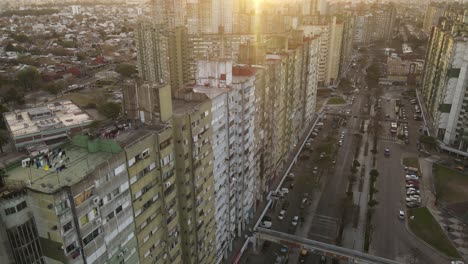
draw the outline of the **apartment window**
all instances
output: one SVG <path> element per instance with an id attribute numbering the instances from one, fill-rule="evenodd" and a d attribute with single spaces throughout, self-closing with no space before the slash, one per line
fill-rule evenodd
<path id="1" fill-rule="evenodd" d="M 82 226 L 88 223 L 89 222 L 89 218 L 87 214 L 83 215 L 82 218 L 81 216 L 79 220 L 80 226 Z"/>
<path id="2" fill-rule="evenodd" d="M 87 245 L 95 239 L 100 233 L 100 229 L 98 228 L 97 228 L 83 239 L 83 242 L 85 246 Z"/>
<path id="3" fill-rule="evenodd" d="M 56 206 L 56 211 L 59 212 L 63 211 L 65 209 L 69 208 L 68 201 L 69 200 L 67 200 L 59 202 Z"/>
<path id="4" fill-rule="evenodd" d="M 135 157 L 129 160 L 128 161 L 128 166 L 131 167 L 136 163 L 136 161 Z"/>
<path id="5" fill-rule="evenodd" d="M 107 221 L 108 221 L 114 218 L 115 216 L 115 212 L 113 211 L 109 213 L 106 217 Z"/>
<path id="6" fill-rule="evenodd" d="M 164 173 L 162 177 L 163 178 L 163 182 L 164 181 L 169 178 L 173 175 L 173 171 L 172 169 L 168 171 L 169 172 Z"/>
<path id="7" fill-rule="evenodd" d="M 15 207 L 11 207 L 6 209 L 5 210 L 5 214 L 8 215 L 16 213 L 16 209 Z"/>
<path id="8" fill-rule="evenodd" d="M 115 211 L 117 215 L 122 211 L 122 205 L 118 206 L 120 207 L 117 207 Z"/>
<path id="9" fill-rule="evenodd" d="M 169 155 L 165 157 L 162 159 L 161 160 L 161 167 L 162 167 L 169 163 L 173 160 L 173 154 L 169 154 Z"/>
<path id="10" fill-rule="evenodd" d="M 125 164 L 121 164 L 121 165 L 114 169 L 114 175 L 118 175 L 123 172 L 124 172 L 125 168 Z"/>
<path id="11" fill-rule="evenodd" d="M 63 232 L 65 233 L 72 229 L 73 225 L 72 227 L 72 223 L 71 221 L 69 222 L 63 226 Z"/>
<path id="12" fill-rule="evenodd" d="M 170 138 L 164 141 L 160 144 L 160 149 L 162 150 L 168 147 L 172 142 L 172 138 Z"/>
<path id="13" fill-rule="evenodd" d="M 66 253 L 68 254 L 74 250 L 76 249 L 76 243 L 75 241 L 73 242 L 65 248 Z"/>
<path id="14" fill-rule="evenodd" d="M 27 207 L 26 201 L 24 201 L 22 202 L 16 206 L 17 212 L 18 212 Z"/>
<path id="15" fill-rule="evenodd" d="M 94 186 L 86 190 L 80 194 L 74 197 L 75 205 L 78 206 L 81 204 L 94 194 L 95 190 L 95 188 Z"/>
<path id="16" fill-rule="evenodd" d="M 118 195 L 119 195 L 120 191 L 120 187 L 119 187 L 115 189 L 112 193 L 114 197 Z"/>

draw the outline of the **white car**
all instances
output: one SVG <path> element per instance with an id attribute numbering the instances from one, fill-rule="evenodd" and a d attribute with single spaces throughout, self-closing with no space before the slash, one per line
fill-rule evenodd
<path id="1" fill-rule="evenodd" d="M 283 220 L 286 212 L 285 210 L 281 210 L 278 216 L 279 221 L 280 220 Z"/>
<path id="2" fill-rule="evenodd" d="M 418 177 L 414 175 L 406 175 L 406 179 L 409 180 L 418 180 Z"/>
<path id="3" fill-rule="evenodd" d="M 316 167 L 314 167 L 312 172 L 314 173 L 312 174 L 317 174 L 318 170 L 318 169 L 317 165 Z"/>
<path id="4" fill-rule="evenodd" d="M 299 218 L 298 216 L 294 216 L 294 217 L 291 223 L 293 227 L 294 226 L 297 226 Z"/>
<path id="5" fill-rule="evenodd" d="M 411 195 L 420 194 L 420 191 L 418 190 L 408 190 L 407 193 L 407 195 Z"/>
<path id="6" fill-rule="evenodd" d="M 289 193 L 289 189 L 287 188 L 281 188 L 281 190 L 279 190 L 285 194 L 288 194 Z"/>
<path id="7" fill-rule="evenodd" d="M 399 213 L 398 217 L 400 218 L 398 219 L 404 220 L 405 219 L 405 215 L 404 211 L 400 210 Z"/>

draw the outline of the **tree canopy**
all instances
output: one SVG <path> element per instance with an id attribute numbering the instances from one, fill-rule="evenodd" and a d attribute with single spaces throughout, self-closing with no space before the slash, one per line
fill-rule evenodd
<path id="1" fill-rule="evenodd" d="M 134 65 L 126 64 L 119 64 L 118 66 L 117 64 L 115 71 L 125 77 L 131 77 L 134 73 L 138 72 L 136 70 L 136 68 Z"/>
<path id="2" fill-rule="evenodd" d="M 27 67 L 27 68 L 20 70 L 16 75 L 17 80 L 18 80 L 20 86 L 26 91 L 34 90 L 40 86 L 41 82 L 41 78 L 39 73 L 37 69 L 34 67 Z"/>
<path id="3" fill-rule="evenodd" d="M 107 102 L 98 106 L 98 111 L 107 118 L 111 119 L 115 119 L 118 117 L 119 117 L 121 111 L 121 107 L 120 103 L 112 102 Z"/>

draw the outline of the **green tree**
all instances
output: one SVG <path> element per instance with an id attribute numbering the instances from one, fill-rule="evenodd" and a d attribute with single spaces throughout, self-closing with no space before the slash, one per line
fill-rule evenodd
<path id="1" fill-rule="evenodd" d="M 5 51 L 8 52 L 16 52 L 17 50 L 13 45 L 12 43 L 8 43 L 5 48 Z"/>
<path id="2" fill-rule="evenodd" d="M 78 61 L 82 61 L 86 59 L 86 54 L 81 52 L 79 53 L 77 53 L 76 56 Z"/>
<path id="3" fill-rule="evenodd" d="M 6 125 L 3 117 L 3 113 L 7 112 L 10 110 L 7 107 L 2 104 L 0 104 L 0 129 L 6 129 Z"/>
<path id="4" fill-rule="evenodd" d="M 31 42 L 31 38 L 23 34 L 15 35 L 17 34 L 12 34 L 11 37 L 15 40 L 21 43 Z"/>
<path id="5" fill-rule="evenodd" d="M 7 144 L 8 143 L 10 139 L 9 134 L 6 130 L 0 130 L 0 153 L 4 153 L 3 148 L 3 146 Z"/>
<path id="6" fill-rule="evenodd" d="M 24 104 L 24 99 L 23 94 L 19 92 L 17 88 L 15 88 L 11 87 L 11 88 L 7 90 L 3 97 L 5 102 L 14 102 L 20 104 Z"/>
<path id="7" fill-rule="evenodd" d="M 120 103 L 111 102 L 107 102 L 98 106 L 98 111 L 107 118 L 111 119 L 115 119 L 118 117 L 119 117 L 121 111 L 121 107 Z"/>
<path id="8" fill-rule="evenodd" d="M 372 64 L 367 70 L 367 74 L 366 79 L 369 86 L 373 86 L 377 85 L 380 77 L 380 72 L 379 65 L 377 64 Z"/>
<path id="9" fill-rule="evenodd" d="M 117 64 L 115 71 L 125 77 L 131 77 L 135 72 L 136 74 L 136 68 L 134 65 L 126 64 L 119 64 L 118 66 Z"/>
<path id="10" fill-rule="evenodd" d="M 60 82 L 55 82 L 53 83 L 47 84 L 47 85 L 43 87 L 43 90 L 47 92 L 48 92 L 53 95 L 57 98 L 57 97 L 60 92 L 61 95 L 64 88 L 64 84 Z"/>
<path id="11" fill-rule="evenodd" d="M 28 91 L 33 90 L 39 86 L 40 86 L 40 79 L 41 81 L 40 75 L 38 71 L 35 67 L 27 67 L 27 68 L 20 70 L 16 75 L 16 77 L 21 87 L 26 91 Z"/>

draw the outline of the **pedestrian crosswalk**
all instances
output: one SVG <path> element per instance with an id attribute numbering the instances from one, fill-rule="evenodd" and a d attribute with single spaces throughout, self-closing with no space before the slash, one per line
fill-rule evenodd
<path id="1" fill-rule="evenodd" d="M 392 141 L 397 141 L 397 137 L 395 136 L 387 135 L 383 135 L 385 136 L 379 136 L 379 140 Z"/>

